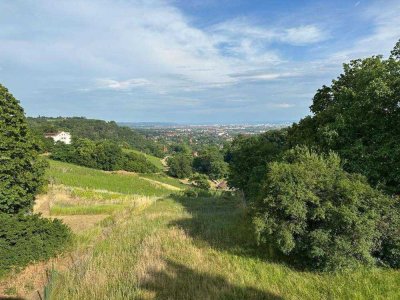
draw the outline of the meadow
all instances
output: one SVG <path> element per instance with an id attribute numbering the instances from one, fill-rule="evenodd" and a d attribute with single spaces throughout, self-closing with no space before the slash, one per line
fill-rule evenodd
<path id="1" fill-rule="evenodd" d="M 66 253 L 47 262 L 35 263 L 19 273 L 12 274 L 0 284 L 0 292 L 5 291 L 12 295 L 22 295 L 29 299 L 39 292 L 44 299 L 232 299 L 400 299 L 400 272 L 392 269 L 376 268 L 361 268 L 355 271 L 328 273 L 305 272 L 289 266 L 283 261 L 269 255 L 267 251 L 256 244 L 252 223 L 249 221 L 248 212 L 240 198 L 220 192 L 206 193 L 201 197 L 189 198 L 182 192 L 171 190 L 146 179 L 159 180 L 168 185 L 179 186 L 180 182 L 157 174 L 142 180 L 139 175 L 103 172 L 50 160 L 48 175 L 52 182 L 47 193 L 38 199 L 39 212 L 41 207 L 45 207 L 50 217 L 62 218 L 75 232 L 74 240 Z"/>
<path id="2" fill-rule="evenodd" d="M 47 175 L 51 184 L 59 185 L 60 184 L 67 186 L 98 190 L 106 190 L 110 192 L 114 192 L 133 195 L 156 196 L 164 196 L 172 192 L 161 185 L 141 178 L 139 175 L 132 173 L 106 172 L 57 161 L 49 160 L 50 166 Z"/>
<path id="3" fill-rule="evenodd" d="M 113 221 L 111 227 L 99 227 L 98 232 L 107 231 L 107 238 L 98 241 L 93 247 L 80 254 L 84 259 L 76 260 L 74 267 L 59 273 L 51 282 L 53 293 L 49 299 L 395 299 L 399 299 L 400 272 L 388 269 L 373 268 L 341 273 L 323 274 L 300 271 L 287 266 L 284 262 L 273 260 L 255 244 L 251 223 L 247 222 L 246 211 L 239 200 L 220 197 L 190 199 L 178 195 L 156 201 L 142 209 L 131 210 Z"/>

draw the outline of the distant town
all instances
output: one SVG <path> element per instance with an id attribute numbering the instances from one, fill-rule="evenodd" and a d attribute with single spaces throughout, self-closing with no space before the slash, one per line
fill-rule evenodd
<path id="1" fill-rule="evenodd" d="M 176 143 L 185 142 L 192 145 L 196 145 L 213 144 L 222 145 L 226 142 L 232 141 L 234 137 L 240 134 L 247 135 L 253 135 L 263 133 L 270 130 L 279 129 L 290 126 L 291 122 L 275 124 L 273 123 L 251 124 L 183 124 L 161 123 L 117 123 L 120 125 L 136 129 L 150 138 L 156 141 L 161 141 L 169 143 Z"/>

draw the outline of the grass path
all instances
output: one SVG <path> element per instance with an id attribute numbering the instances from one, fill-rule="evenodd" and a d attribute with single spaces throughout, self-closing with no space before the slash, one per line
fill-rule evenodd
<path id="1" fill-rule="evenodd" d="M 255 246 L 251 228 L 246 221 L 245 214 L 238 201 L 223 199 L 185 199 L 177 198 L 160 200 L 143 210 L 135 210 L 116 220 L 111 229 L 107 229 L 107 237 L 96 243 L 74 267 L 60 273 L 53 283 L 53 299 L 400 299 L 400 271 L 377 269 L 362 269 L 355 272 L 338 274 L 317 274 L 295 270 L 280 263 L 271 261 Z"/>

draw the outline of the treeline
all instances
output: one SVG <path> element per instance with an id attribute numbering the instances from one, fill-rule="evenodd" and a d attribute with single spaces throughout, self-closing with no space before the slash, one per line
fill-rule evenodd
<path id="1" fill-rule="evenodd" d="M 399 41 L 388 59 L 378 56 L 356 60 L 344 65 L 344 72 L 328 86 L 324 86 L 315 94 L 311 108 L 312 114 L 286 130 L 272 131 L 258 136 L 248 137 L 240 136 L 233 141 L 226 157 L 230 165 L 228 179 L 230 186 L 242 191 L 250 209 L 258 240 L 267 252 L 282 256 L 295 265 L 314 270 L 333 270 L 355 267 L 359 265 L 377 265 L 400 268 L 400 45 Z"/>
<path id="2" fill-rule="evenodd" d="M 28 124 L 31 129 L 41 141 L 43 147 L 50 151 L 52 150 L 52 145 L 51 140 L 44 138 L 44 134 L 49 132 L 66 131 L 71 133 L 72 137 L 89 139 L 93 141 L 100 141 L 105 140 L 116 143 L 123 146 L 134 148 L 142 152 L 154 155 L 158 157 L 164 157 L 163 146 L 148 138 L 144 135 L 131 128 L 118 126 L 116 122 L 112 121 L 108 122 L 101 120 L 88 119 L 81 117 L 73 117 L 67 118 L 59 117 L 57 118 L 41 117 L 36 118 L 28 118 Z"/>
<path id="3" fill-rule="evenodd" d="M 24 112 L 19 103 L 7 89 L 0 84 L 0 276 L 11 269 L 22 267 L 31 262 L 49 258 L 62 250 L 67 243 L 71 234 L 69 228 L 56 219 L 52 220 L 32 214 L 35 196 L 45 183 L 44 175 L 47 164 L 39 155 L 39 148 L 29 130 L 25 117 Z"/>
<path id="4" fill-rule="evenodd" d="M 72 143 L 68 145 L 61 142 L 56 143 L 52 148 L 50 158 L 57 160 L 97 169 L 108 171 L 123 170 L 132 172 L 147 173 L 154 173 L 158 171 L 158 168 L 153 164 L 142 154 L 130 152 L 125 152 L 119 145 L 109 141 L 94 141 L 82 138 L 73 139 Z"/>

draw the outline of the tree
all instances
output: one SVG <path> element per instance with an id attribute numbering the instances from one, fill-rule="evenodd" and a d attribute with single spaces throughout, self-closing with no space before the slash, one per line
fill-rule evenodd
<path id="1" fill-rule="evenodd" d="M 373 265 L 379 260 L 393 266 L 398 265 L 400 247 L 398 232 L 400 228 L 398 220 L 399 211 L 395 200 L 370 187 L 362 175 L 346 173 L 341 167 L 341 161 L 337 154 L 331 153 L 324 155 L 320 155 L 305 148 L 297 147 L 285 153 L 282 160 L 270 163 L 262 188 L 253 206 L 256 227 L 260 242 L 267 246 L 271 245 L 281 253 L 288 256 L 296 263 L 308 268 L 320 270 L 332 270 L 353 267 L 358 264 Z"/>
<path id="2" fill-rule="evenodd" d="M 46 164 L 38 155 L 38 147 L 28 129 L 27 124 L 23 110 L 19 103 L 7 89 L 2 85 L 0 85 L 0 212 L 4 213 L 13 214 L 20 212 L 28 212 L 32 210 L 35 196 L 44 182 L 44 175 Z"/>
<path id="3" fill-rule="evenodd" d="M 179 153 L 167 159 L 168 170 L 168 174 L 174 177 L 181 178 L 187 178 L 191 176 L 192 172 L 192 157 L 187 154 L 183 153 Z"/>
<path id="4" fill-rule="evenodd" d="M 259 185 L 265 176 L 267 165 L 270 162 L 276 159 L 286 148 L 286 130 L 273 130 L 257 136 L 239 136 L 235 138 L 230 147 L 225 157 L 229 157 L 229 169 L 228 182 L 230 186 L 241 190 L 245 193 L 246 197 L 250 198 L 257 192 L 260 187 Z"/>
<path id="5" fill-rule="evenodd" d="M 344 161 L 345 170 L 365 175 L 371 184 L 384 189 L 389 193 L 400 194 L 400 40 L 392 51 L 390 58 L 385 60 L 382 56 L 375 56 L 364 59 L 353 60 L 348 64 L 344 64 L 344 71 L 329 87 L 325 86 L 318 90 L 310 108 L 314 115 L 305 118 L 290 128 L 289 133 L 289 139 L 292 146 L 299 144 L 315 147 L 326 153 L 332 150 L 337 152 Z"/>
<path id="6" fill-rule="evenodd" d="M 201 152 L 199 156 L 194 158 L 193 163 L 193 169 L 198 172 L 208 175 L 212 179 L 218 179 L 226 177 L 228 170 L 228 166 L 224 159 L 223 153 L 216 147 L 209 147 Z"/>

